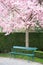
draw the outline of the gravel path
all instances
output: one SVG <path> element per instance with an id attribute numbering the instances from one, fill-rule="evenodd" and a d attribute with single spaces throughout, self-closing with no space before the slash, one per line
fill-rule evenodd
<path id="1" fill-rule="evenodd" d="M 0 65 L 43 65 L 43 64 L 38 63 L 30 61 L 24 60 L 19 59 L 9 58 L 0 57 Z"/>

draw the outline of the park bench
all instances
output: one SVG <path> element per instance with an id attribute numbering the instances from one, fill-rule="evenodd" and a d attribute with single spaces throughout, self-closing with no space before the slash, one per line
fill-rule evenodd
<path id="1" fill-rule="evenodd" d="M 13 51 L 10 52 L 10 53 L 15 55 L 16 54 L 25 55 L 31 57 L 32 57 L 32 60 L 35 56 L 34 50 L 35 51 L 38 49 L 34 47 L 25 47 L 17 46 L 13 46 Z M 33 51 L 31 52 L 33 53 L 28 53 L 20 52 L 18 51 L 17 53 L 16 49 L 21 50 Z"/>

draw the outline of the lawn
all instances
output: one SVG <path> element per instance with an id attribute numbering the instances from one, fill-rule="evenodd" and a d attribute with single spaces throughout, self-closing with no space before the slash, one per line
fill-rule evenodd
<path id="1" fill-rule="evenodd" d="M 18 58 L 28 60 L 32 60 L 32 58 L 27 56 L 17 55 L 14 56 L 14 55 L 11 56 L 10 54 L 6 53 L 0 53 L 0 57 L 5 57 L 14 58 Z M 43 59 L 41 58 L 39 58 L 35 57 L 34 60 L 36 62 L 42 63 L 43 65 Z"/>

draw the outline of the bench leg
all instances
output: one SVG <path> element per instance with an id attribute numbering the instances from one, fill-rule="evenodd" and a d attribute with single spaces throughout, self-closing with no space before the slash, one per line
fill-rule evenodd
<path id="1" fill-rule="evenodd" d="M 34 56 L 32 56 L 32 61 L 34 61 Z"/>
<path id="2" fill-rule="evenodd" d="M 34 61 L 34 56 L 32 56 L 30 60 L 30 56 L 28 59 L 28 62 L 33 61 Z"/>

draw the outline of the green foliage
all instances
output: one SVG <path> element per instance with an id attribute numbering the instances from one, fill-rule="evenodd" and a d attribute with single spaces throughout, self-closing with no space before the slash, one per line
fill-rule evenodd
<path id="1" fill-rule="evenodd" d="M 35 56 L 43 59 L 43 52 L 41 51 L 35 51 Z"/>
<path id="2" fill-rule="evenodd" d="M 18 46 L 25 46 L 25 33 L 13 33 L 7 36 L 4 35 L 4 33 L 0 33 L 0 52 L 7 52 L 11 51 L 11 49 L 13 45 Z M 40 50 L 43 50 L 43 33 L 36 33 L 32 32 L 34 33 L 29 33 L 29 41 L 30 47 L 36 47 Z"/>
<path id="3" fill-rule="evenodd" d="M 30 45 L 30 46 L 35 47 L 36 47 L 40 50 L 43 50 L 43 33 L 35 32 L 37 33 L 32 32 L 34 33 L 30 33 L 29 35 L 29 39 L 30 43 L 29 41 Z"/>
<path id="4" fill-rule="evenodd" d="M 4 35 L 4 33 L 0 33 L 0 52 L 7 52 L 10 51 L 13 45 L 21 45 L 21 46 L 24 46 L 23 42 L 24 43 L 23 40 L 24 40 L 24 37 L 23 37 L 24 36 L 24 34 L 17 34 L 17 33 L 14 33 L 7 36 Z M 23 38 L 22 38 L 23 37 Z"/>

